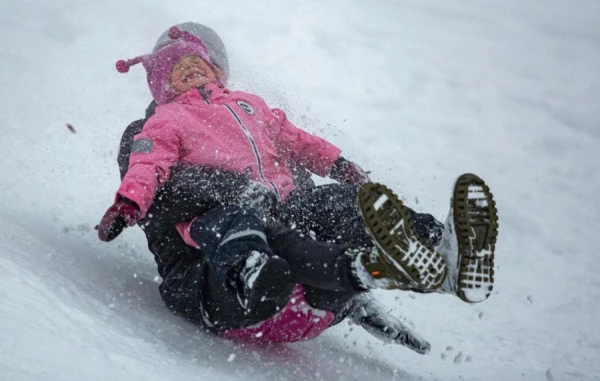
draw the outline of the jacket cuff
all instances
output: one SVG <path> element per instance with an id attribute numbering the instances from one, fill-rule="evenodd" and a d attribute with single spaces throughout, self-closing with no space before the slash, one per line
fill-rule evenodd
<path id="1" fill-rule="evenodd" d="M 141 185 L 132 182 L 124 186 L 122 185 L 119 189 L 115 197 L 115 202 L 121 201 L 122 198 L 126 198 L 136 204 L 139 208 L 141 214 L 140 219 L 145 218 L 147 212 L 151 204 L 153 197 L 149 192 L 147 188 Z"/>
<path id="2" fill-rule="evenodd" d="M 331 145 L 327 147 L 322 151 L 323 153 L 319 159 L 318 165 L 315 165 L 314 168 L 310 169 L 309 170 L 319 176 L 324 177 L 328 176 L 336 161 L 340 158 L 341 151 L 337 146 Z"/>

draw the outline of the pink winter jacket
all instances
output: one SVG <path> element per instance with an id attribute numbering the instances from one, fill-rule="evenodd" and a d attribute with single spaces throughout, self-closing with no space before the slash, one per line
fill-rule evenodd
<path id="1" fill-rule="evenodd" d="M 117 194 L 136 202 L 144 217 L 148 210 L 158 187 L 169 178 L 170 168 L 179 163 L 211 167 L 224 170 L 246 173 L 254 180 L 264 184 L 284 201 L 294 187 L 292 175 L 287 163 L 291 160 L 319 176 L 326 176 L 339 156 L 340 150 L 329 142 L 298 129 L 288 121 L 284 112 L 278 109 L 270 109 L 260 97 L 242 92 L 232 92 L 212 84 L 205 87 L 203 94 L 194 89 L 176 98 L 173 102 L 157 107 L 155 115 L 147 121 L 141 133 L 135 136 L 130 158 L 129 169 L 120 186 Z M 320 335 L 334 319 L 333 313 L 311 308 L 305 300 L 303 287 L 297 284 L 286 306 L 274 316 L 252 327 L 230 330 L 220 334 L 231 339 L 260 342 L 291 342 L 311 339 Z M 187 244 L 198 247 L 189 234 L 190 222 L 176 226 Z"/>
<path id="2" fill-rule="evenodd" d="M 223 89 L 214 84 L 208 84 L 202 95 L 196 88 L 179 96 L 171 103 L 158 106 L 155 114 L 145 124 L 142 132 L 134 138 L 130 159 L 129 169 L 118 190 L 118 194 L 135 202 L 144 217 L 159 186 L 169 178 L 170 168 L 178 163 L 210 167 L 228 171 L 246 173 L 254 180 L 264 184 L 284 201 L 294 187 L 292 174 L 286 163 L 292 161 L 320 176 L 327 176 L 341 150 L 325 140 L 297 128 L 287 120 L 285 113 L 278 109 L 270 109 L 260 97 L 248 93 Z"/>

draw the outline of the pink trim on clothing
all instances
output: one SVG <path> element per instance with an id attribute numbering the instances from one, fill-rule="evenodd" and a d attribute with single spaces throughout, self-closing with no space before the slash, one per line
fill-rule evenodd
<path id="1" fill-rule="evenodd" d="M 246 342 L 265 343 L 272 343 L 293 342 L 310 340 L 316 338 L 326 330 L 334 319 L 334 314 L 330 312 L 314 309 L 306 301 L 303 286 L 297 283 L 287 304 L 280 312 L 268 319 L 256 325 L 244 328 L 228 330 L 219 334 L 222 337 L 233 340 Z"/>
<path id="2" fill-rule="evenodd" d="M 183 239 L 185 243 L 193 247 L 198 248 L 200 247 L 199 244 L 194 241 L 191 236 L 190 231 L 191 227 L 193 223 L 196 219 L 193 220 L 188 222 L 181 222 L 176 225 L 176 228 L 179 233 Z"/>

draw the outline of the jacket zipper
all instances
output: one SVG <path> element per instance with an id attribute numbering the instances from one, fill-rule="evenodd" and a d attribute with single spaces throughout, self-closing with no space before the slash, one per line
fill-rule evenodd
<path id="1" fill-rule="evenodd" d="M 279 191 L 276 185 L 265 177 L 262 166 L 262 160 L 259 152 L 258 147 L 251 133 L 243 123 L 237 114 L 230 106 L 225 104 L 224 106 L 228 109 L 250 142 L 251 147 L 254 153 L 258 168 L 259 174 L 262 180 L 266 184 L 270 184 L 272 188 L 279 200 L 281 200 L 281 196 Z"/>
<path id="2" fill-rule="evenodd" d="M 265 177 L 262 166 L 262 160 L 259 152 L 258 147 L 251 133 L 243 123 L 241 119 L 233 109 L 229 105 L 225 104 L 224 105 L 229 111 L 232 115 L 238 125 L 242 130 L 249 141 L 255 157 L 260 177 L 265 184 L 269 184 L 272 188 L 276 195 L 279 200 L 281 200 L 281 196 L 279 191 L 276 185 Z M 198 89 L 206 103 L 210 105 L 211 103 L 205 90 L 203 86 Z"/>

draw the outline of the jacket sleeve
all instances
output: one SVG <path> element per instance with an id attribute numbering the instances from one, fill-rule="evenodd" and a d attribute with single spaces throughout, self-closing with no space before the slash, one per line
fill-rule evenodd
<path id="1" fill-rule="evenodd" d="M 129 168 L 117 192 L 117 198 L 121 196 L 133 201 L 139 206 L 142 219 L 146 214 L 159 186 L 169 178 L 171 167 L 177 164 L 179 159 L 180 139 L 175 124 L 150 118 L 146 124 L 142 132 L 134 137 L 129 160 Z"/>
<path id="2" fill-rule="evenodd" d="M 127 127 L 123 134 L 120 142 L 119 151 L 117 159 L 118 164 L 121 178 L 121 181 L 125 176 L 129 167 L 129 160 L 131 152 L 131 149 L 135 135 L 139 134 L 142 130 L 146 119 L 141 119 L 133 122 Z"/>
<path id="3" fill-rule="evenodd" d="M 129 166 L 129 159 L 131 151 L 131 147 L 135 136 L 141 132 L 145 123 L 150 117 L 154 115 L 157 106 L 155 101 L 152 101 L 146 109 L 146 117 L 143 119 L 137 120 L 133 122 L 127 127 L 122 136 L 117 160 L 120 172 L 121 180 L 124 178 Z"/>
<path id="4" fill-rule="evenodd" d="M 287 118 L 286 114 L 281 109 L 272 109 L 271 111 L 274 119 L 274 123 L 278 129 L 277 138 L 277 148 L 280 154 L 312 172 L 323 177 L 327 176 L 337 158 L 340 156 L 341 150 L 331 143 L 321 138 L 304 131 L 294 126 Z"/>

